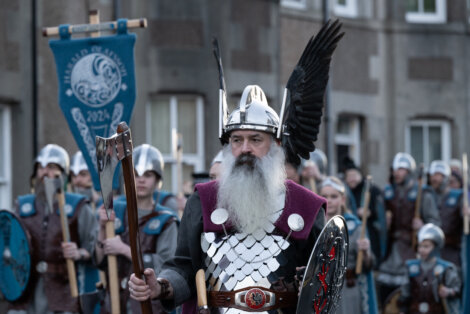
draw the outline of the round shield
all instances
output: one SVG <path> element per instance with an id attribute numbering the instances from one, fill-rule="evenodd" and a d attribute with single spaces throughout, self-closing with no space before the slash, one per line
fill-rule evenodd
<path id="1" fill-rule="evenodd" d="M 0 210 L 0 252 L 2 255 L 0 265 L 0 289 L 5 298 L 9 301 L 14 301 L 20 298 L 23 294 L 28 284 L 30 278 L 31 260 L 31 250 L 29 240 L 26 232 L 20 221 L 15 214 L 7 210 Z"/>
<path id="2" fill-rule="evenodd" d="M 296 313 L 333 313 L 338 303 L 345 276 L 347 262 L 348 244 L 349 239 L 345 219 L 340 216 L 335 216 L 329 220 L 323 229 L 318 238 L 313 249 L 303 277 Z"/>

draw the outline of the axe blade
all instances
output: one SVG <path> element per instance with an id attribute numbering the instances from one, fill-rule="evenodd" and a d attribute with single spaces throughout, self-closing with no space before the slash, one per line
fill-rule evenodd
<path id="1" fill-rule="evenodd" d="M 106 210 L 109 219 L 111 213 L 113 209 L 113 191 L 112 186 L 113 178 L 118 162 L 116 142 L 116 134 L 113 137 L 107 138 L 96 136 L 96 146 L 97 164 L 104 206 Z"/>
<path id="2" fill-rule="evenodd" d="M 50 215 L 53 211 L 53 206 L 56 192 L 61 188 L 61 181 L 60 177 L 50 178 L 46 176 L 43 180 L 44 180 L 45 192 L 48 205 L 48 211 Z"/>

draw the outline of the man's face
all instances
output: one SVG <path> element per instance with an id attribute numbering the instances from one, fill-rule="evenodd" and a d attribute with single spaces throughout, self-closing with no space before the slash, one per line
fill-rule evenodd
<path id="1" fill-rule="evenodd" d="M 462 187 L 462 185 L 458 179 L 455 175 L 451 175 L 449 178 L 449 187 L 453 189 L 461 189 Z"/>
<path id="2" fill-rule="evenodd" d="M 433 242 L 430 240 L 423 240 L 418 246 L 418 253 L 420 257 L 424 260 L 426 260 L 427 259 L 434 248 L 435 247 L 434 242 Z"/>
<path id="3" fill-rule="evenodd" d="M 345 198 L 339 191 L 334 188 L 330 186 L 325 186 L 321 188 L 320 195 L 326 199 L 327 201 L 327 216 L 330 217 L 341 214 L 341 207 L 345 202 Z"/>
<path id="4" fill-rule="evenodd" d="M 437 173 L 437 172 L 430 176 L 430 181 L 432 188 L 437 189 L 439 188 L 444 181 L 444 177 L 441 173 Z"/>
<path id="5" fill-rule="evenodd" d="M 43 167 L 39 162 L 37 165 L 36 178 L 40 180 L 47 176 L 47 177 L 52 178 L 56 177 L 56 176 L 61 174 L 61 169 L 58 165 L 54 163 L 50 163 L 45 166 L 47 167 Z"/>
<path id="6" fill-rule="evenodd" d="M 362 176 L 360 172 L 356 169 L 350 169 L 346 171 L 345 172 L 345 181 L 348 186 L 352 189 L 353 189 L 358 186 L 362 179 Z"/>
<path id="7" fill-rule="evenodd" d="M 90 173 L 88 170 L 82 170 L 76 175 L 72 174 L 71 179 L 71 183 L 74 188 L 84 188 L 82 189 L 90 188 L 92 185 L 92 181 Z"/>
<path id="8" fill-rule="evenodd" d="M 210 180 L 216 180 L 220 178 L 221 172 L 221 163 L 219 162 L 215 162 L 211 167 L 209 171 L 209 174 Z"/>
<path id="9" fill-rule="evenodd" d="M 408 174 L 408 170 L 404 168 L 400 168 L 398 169 L 393 171 L 393 174 L 394 180 L 396 184 L 400 184 L 404 182 L 405 179 Z"/>
<path id="10" fill-rule="evenodd" d="M 253 155 L 258 158 L 262 158 L 264 156 L 269 152 L 272 141 L 272 136 L 267 133 L 261 131 L 247 130 L 237 130 L 232 132 L 230 137 L 231 149 L 233 156 L 236 158 L 243 154 L 249 154 Z"/>
<path id="11" fill-rule="evenodd" d="M 147 171 L 141 176 L 139 176 L 136 172 L 135 175 L 136 187 L 137 197 L 139 198 L 143 198 L 147 197 L 152 196 L 154 192 L 158 185 L 159 181 L 156 174 L 152 171 Z"/>

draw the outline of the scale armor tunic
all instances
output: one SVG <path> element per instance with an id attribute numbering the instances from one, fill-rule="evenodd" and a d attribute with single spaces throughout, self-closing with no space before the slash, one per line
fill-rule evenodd
<path id="1" fill-rule="evenodd" d="M 162 272 L 158 276 L 169 280 L 175 291 L 175 303 L 165 301 L 161 302 L 169 309 L 185 301 L 182 313 L 196 313 L 195 290 L 193 285 L 196 271 L 200 268 L 205 269 L 207 290 L 210 297 L 212 291 L 227 291 L 232 292 L 242 288 L 253 287 L 260 287 L 281 292 L 292 292 L 294 306 L 270 311 L 258 310 L 263 313 L 294 313 L 298 288 L 295 282 L 296 267 L 306 266 L 316 240 L 324 224 L 324 210 L 320 209 L 326 207 L 325 200 L 291 181 L 286 181 L 287 192 L 279 198 L 279 209 L 267 218 L 263 228 L 251 234 L 238 233 L 228 220 L 224 225 L 227 235 L 222 226 L 214 224 L 210 217 L 217 204 L 217 183 L 213 182 L 197 185 L 196 192 L 190 199 L 182 220 L 175 259 L 166 263 Z M 286 221 L 293 213 L 301 216 L 305 224 L 303 230 L 291 232 Z M 242 309 L 218 307 L 211 309 L 211 313 L 245 313 Z M 186 279 L 181 282 L 177 277 Z"/>

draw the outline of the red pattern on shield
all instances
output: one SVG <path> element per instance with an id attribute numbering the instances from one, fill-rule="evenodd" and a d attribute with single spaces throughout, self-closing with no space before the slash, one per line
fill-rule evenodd
<path id="1" fill-rule="evenodd" d="M 328 273 L 329 269 L 329 265 L 328 267 L 325 262 L 322 266 L 322 270 L 316 275 L 321 283 L 321 287 L 318 289 L 317 294 L 317 298 L 315 299 L 314 306 L 315 313 L 318 314 L 322 312 L 322 311 L 325 307 L 327 303 L 328 298 L 327 297 L 328 285 L 326 282 L 326 277 Z M 333 246 L 330 251 L 328 255 L 329 259 L 329 261 L 331 261 L 335 258 L 336 254 L 335 246 Z M 323 289 L 323 294 L 322 292 Z"/>

